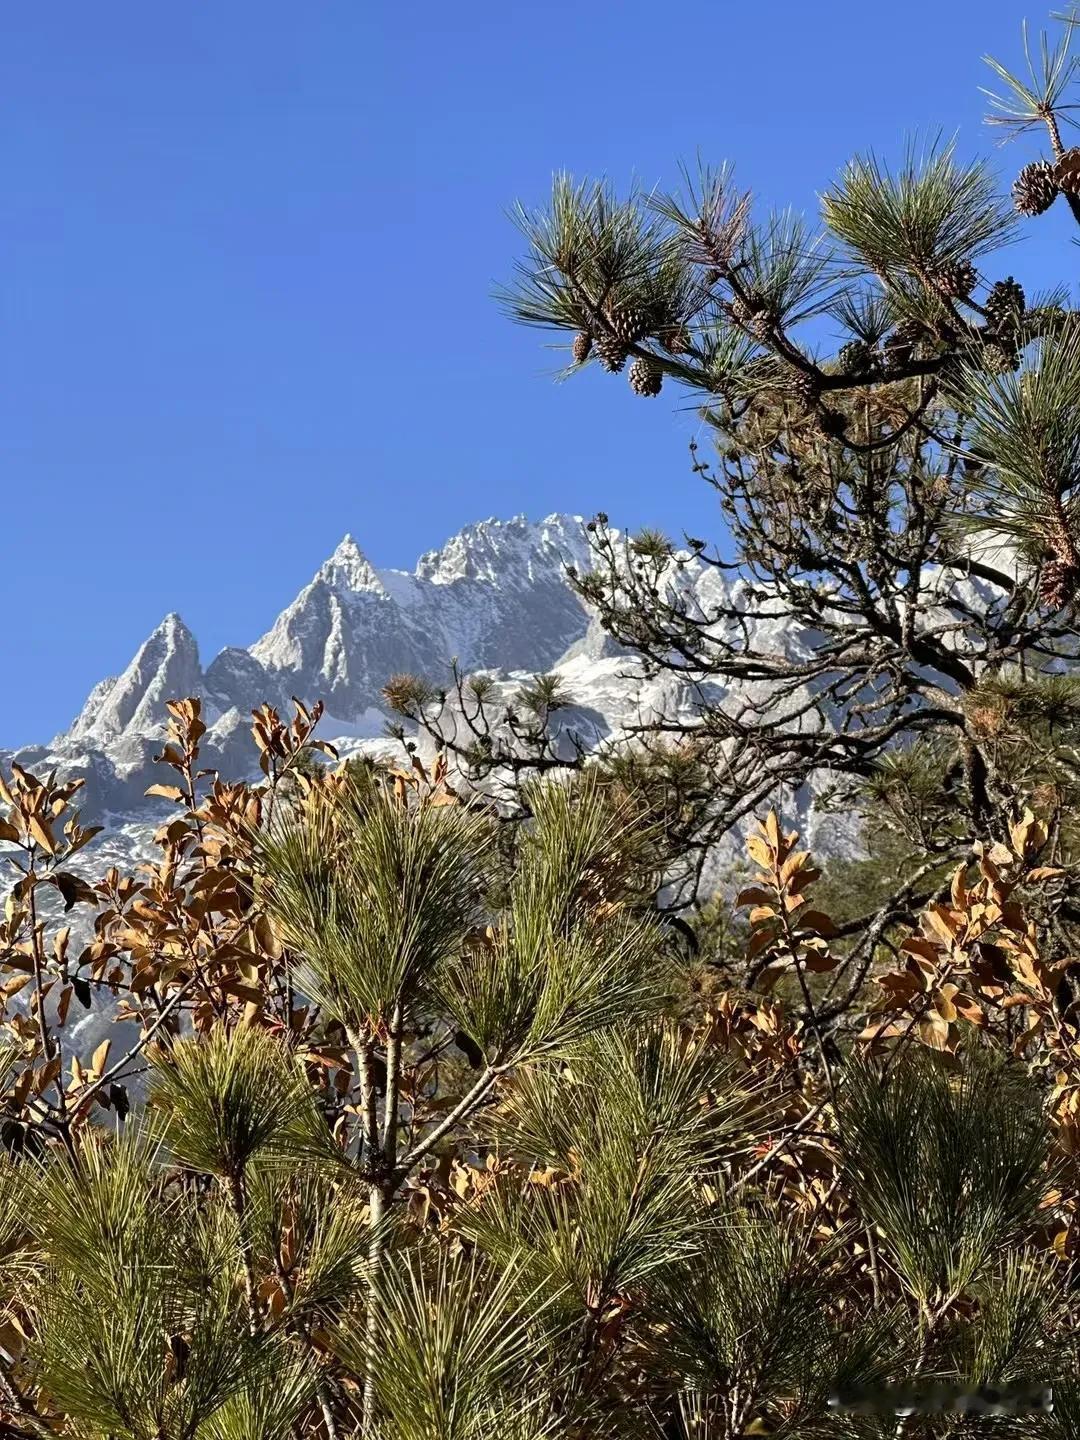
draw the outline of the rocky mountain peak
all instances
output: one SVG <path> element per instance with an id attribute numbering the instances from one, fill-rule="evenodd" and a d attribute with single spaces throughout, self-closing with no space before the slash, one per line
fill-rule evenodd
<path id="1" fill-rule="evenodd" d="M 123 673 L 97 684 L 72 727 L 53 744 L 69 754 L 97 745 L 107 752 L 123 742 L 123 763 L 130 767 L 133 742 L 161 732 L 167 699 L 183 695 L 202 696 L 210 724 L 244 715 L 264 701 L 287 708 L 291 694 L 325 702 L 329 716 L 341 725 L 370 732 L 382 707 L 381 688 L 392 674 L 407 669 L 436 678 L 447 673 L 452 658 L 467 668 L 536 671 L 551 669 L 570 648 L 585 641 L 589 617 L 567 581 L 566 566 L 589 567 L 589 553 L 581 517 L 554 514 L 534 523 L 522 514 L 504 522 L 493 517 L 467 526 L 439 549 L 422 556 L 412 572 L 374 567 L 349 532 L 262 637 L 247 648 L 225 647 L 204 673 L 194 637 L 177 613 L 169 614 L 145 641 Z"/>
<path id="2" fill-rule="evenodd" d="M 561 713 L 567 745 L 595 745 L 654 715 L 690 713 L 701 699 L 671 676 L 651 675 L 607 635 L 567 581 L 567 565 L 587 572 L 591 557 L 581 517 L 555 514 L 534 522 L 524 516 L 478 521 L 421 558 L 412 571 L 374 568 L 349 533 L 262 637 L 247 648 L 227 646 L 203 672 L 195 639 L 177 613 L 165 616 L 122 672 L 95 685 L 73 727 L 50 743 L 0 755 L 0 766 L 16 759 L 33 768 L 86 779 L 82 813 L 87 822 L 105 821 L 108 831 L 82 859 L 89 872 L 107 851 L 113 860 L 146 844 L 161 816 L 161 803 L 145 799 L 146 788 L 162 778 L 153 757 L 160 752 L 166 700 L 201 696 L 207 725 L 199 762 L 229 778 L 252 778 L 258 773 L 249 712 L 266 701 L 288 714 L 291 696 L 326 705 L 319 733 L 346 754 L 388 748 L 382 687 L 393 674 L 409 670 L 440 683 L 455 657 L 465 671 L 486 670 L 509 705 L 530 673 L 553 671 L 562 679 L 569 705 Z M 678 567 L 668 582 L 707 618 L 721 614 L 731 599 L 723 573 L 694 561 Z M 810 643 L 780 614 L 762 617 L 754 643 L 793 652 Z"/>
<path id="3" fill-rule="evenodd" d="M 151 633 L 122 674 L 95 687 L 71 729 L 68 738 L 106 743 L 129 731 L 142 733 L 155 730 L 165 720 L 165 701 L 178 696 L 201 693 L 203 679 L 196 639 L 177 613 L 171 612 Z"/>
<path id="4" fill-rule="evenodd" d="M 316 580 L 320 580 L 337 592 L 353 592 L 372 590 L 385 593 L 379 574 L 366 558 L 352 535 L 347 533 L 332 554 L 317 572 Z"/>
<path id="5" fill-rule="evenodd" d="M 416 567 L 416 578 L 445 586 L 464 579 L 499 585 L 522 575 L 530 578 L 539 572 L 560 574 L 567 564 L 588 565 L 588 551 L 581 517 L 554 514 L 539 522 L 531 522 L 522 514 L 504 522 L 493 518 L 467 525 L 443 547 L 422 556 Z"/>

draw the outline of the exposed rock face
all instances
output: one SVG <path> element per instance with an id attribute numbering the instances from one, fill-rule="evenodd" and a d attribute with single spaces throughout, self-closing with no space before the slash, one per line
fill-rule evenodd
<path id="1" fill-rule="evenodd" d="M 82 741 L 107 745 L 121 736 L 147 733 L 160 722 L 167 699 L 196 692 L 202 685 L 202 672 L 195 638 L 176 613 L 167 616 L 144 643 L 121 676 L 98 682 L 67 735 L 58 737 L 59 741 Z"/>
<path id="2" fill-rule="evenodd" d="M 490 520 L 466 528 L 442 549 L 422 556 L 414 572 L 375 571 L 348 535 L 315 577 L 249 652 L 275 682 L 305 683 L 306 693 L 323 698 L 331 715 L 351 721 L 380 704 L 379 693 L 385 680 L 396 671 L 442 672 L 454 657 L 467 669 L 547 670 L 586 629 L 587 616 L 563 575 L 566 564 L 588 565 L 588 554 L 579 519 L 555 516 L 537 525 L 520 518 L 506 522 Z"/>
<path id="3" fill-rule="evenodd" d="M 319 734 L 346 751 L 384 747 L 386 713 L 380 690 L 392 673 L 410 670 L 438 680 L 455 660 L 467 671 L 484 669 L 509 687 L 523 675 L 554 670 L 562 677 L 573 706 L 559 718 L 586 746 L 598 743 L 627 725 L 663 711 L 692 711 L 701 698 L 683 691 L 672 677 L 644 680 L 634 661 L 613 643 L 568 585 L 566 566 L 588 569 L 590 554 L 581 518 L 554 514 L 541 522 L 486 520 L 466 527 L 441 549 L 423 555 L 412 572 L 375 568 L 349 534 L 264 635 L 248 648 L 227 647 L 203 670 L 195 639 L 178 615 L 169 615 L 145 642 L 122 674 L 97 684 L 70 729 L 47 745 L 0 753 L 0 766 L 11 761 L 87 779 L 81 807 L 85 819 L 110 827 L 82 856 L 84 870 L 139 857 L 162 806 L 143 797 L 147 786 L 162 778 L 153 760 L 163 741 L 167 699 L 200 695 L 209 729 L 204 741 L 203 761 L 232 779 L 257 774 L 256 753 L 250 734 L 250 711 L 267 700 L 288 712 L 291 695 L 327 706 Z M 715 570 L 693 559 L 672 578 L 706 614 L 731 603 L 733 585 Z M 807 653 L 813 638 L 794 630 L 784 618 L 764 615 L 755 625 L 755 645 L 793 655 Z M 842 850 L 852 839 L 803 813 L 813 823 L 808 838 Z M 726 699 L 718 687 L 709 699 Z"/>

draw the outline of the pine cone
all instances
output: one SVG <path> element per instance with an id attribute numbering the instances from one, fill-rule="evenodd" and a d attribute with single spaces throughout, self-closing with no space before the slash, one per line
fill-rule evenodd
<path id="1" fill-rule="evenodd" d="M 1063 333 L 1069 323 L 1069 312 L 1059 305 L 1049 305 L 1026 311 L 1023 318 L 1024 322 L 1023 328 L 1026 339 L 1039 338 L 1048 335 L 1053 336 Z"/>
<path id="2" fill-rule="evenodd" d="M 895 372 L 904 368 L 915 358 L 916 347 L 922 335 L 922 328 L 913 320 L 902 320 L 883 340 L 883 352 L 886 370 Z"/>
<path id="3" fill-rule="evenodd" d="M 1020 364 L 1020 357 L 1016 346 L 1005 341 L 993 338 L 984 342 L 981 349 L 980 356 L 982 366 L 988 373 L 1001 374 L 1016 371 Z"/>
<path id="4" fill-rule="evenodd" d="M 790 382 L 791 392 L 803 406 L 809 409 L 815 406 L 821 396 L 821 387 L 819 378 L 815 373 L 795 370 L 791 373 Z"/>
<path id="5" fill-rule="evenodd" d="M 914 357 L 914 350 L 911 345 L 893 341 L 893 343 L 887 343 L 883 348 L 885 374 L 895 374 L 904 370 Z"/>
<path id="6" fill-rule="evenodd" d="M 993 285 L 990 289 L 985 304 L 988 327 L 998 335 L 1015 331 L 1024 312 L 1026 300 L 1023 288 L 1013 277 L 1009 276 Z"/>
<path id="7" fill-rule="evenodd" d="M 1059 158 L 1053 168 L 1053 176 L 1057 189 L 1067 195 L 1080 195 L 1080 147 L 1073 147 Z"/>
<path id="8" fill-rule="evenodd" d="M 628 372 L 628 381 L 631 389 L 639 396 L 650 397 L 658 395 L 661 391 L 663 375 L 661 367 L 651 360 L 639 356 L 633 362 Z"/>
<path id="9" fill-rule="evenodd" d="M 775 319 L 770 310 L 752 295 L 746 302 L 736 295 L 732 300 L 728 308 L 733 319 L 743 328 L 763 342 L 768 339 L 774 327 Z"/>
<path id="10" fill-rule="evenodd" d="M 612 308 L 608 316 L 609 322 L 616 338 L 626 344 L 632 344 L 645 335 L 648 329 L 648 317 L 641 308 L 633 305 L 621 305 Z"/>
<path id="11" fill-rule="evenodd" d="M 573 362 L 580 365 L 585 363 L 589 357 L 593 342 L 591 334 L 586 331 L 580 331 L 575 336 L 572 347 Z"/>
<path id="12" fill-rule="evenodd" d="M 1045 562 L 1042 568 L 1039 590 L 1041 604 L 1046 608 L 1052 610 L 1061 610 L 1075 600 L 1080 589 L 1080 568 L 1066 560 L 1055 557 Z"/>
<path id="13" fill-rule="evenodd" d="M 854 339 L 844 344 L 837 353 L 837 360 L 840 370 L 846 374 L 861 375 L 876 369 L 877 355 L 872 346 L 862 339 Z"/>
<path id="14" fill-rule="evenodd" d="M 622 370 L 628 355 L 628 348 L 624 343 L 609 336 L 600 336 L 594 340 L 593 349 L 602 367 L 610 373 L 617 373 Z"/>
<path id="15" fill-rule="evenodd" d="M 1018 213 L 1028 217 L 1040 216 L 1050 207 L 1059 193 L 1055 173 L 1055 166 L 1046 160 L 1038 160 L 1023 167 L 1012 187 L 1013 203 Z"/>
<path id="16" fill-rule="evenodd" d="M 978 274 L 973 264 L 968 259 L 955 264 L 946 265 L 940 268 L 936 277 L 937 282 L 942 291 L 951 298 L 966 299 L 970 296 L 978 281 Z"/>
<path id="17" fill-rule="evenodd" d="M 690 336 L 685 326 L 680 324 L 665 326 L 659 333 L 658 337 L 661 344 L 669 353 L 676 356 L 684 354 L 690 349 Z"/>

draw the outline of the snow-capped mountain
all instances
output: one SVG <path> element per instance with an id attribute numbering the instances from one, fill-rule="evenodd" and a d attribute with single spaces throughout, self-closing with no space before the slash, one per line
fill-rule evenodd
<path id="1" fill-rule="evenodd" d="M 581 518 L 554 514 L 541 522 L 487 520 L 468 526 L 440 549 L 421 556 L 413 572 L 376 568 L 349 534 L 264 635 L 248 648 L 227 647 L 204 668 L 195 638 L 177 613 L 168 615 L 142 645 L 123 673 L 96 684 L 72 725 L 48 744 L 0 753 L 0 767 L 16 760 L 27 768 L 46 768 L 87 780 L 80 799 L 84 821 L 106 824 L 106 832 L 83 854 L 83 870 L 140 858 L 162 806 L 144 797 L 147 786 L 162 778 L 152 759 L 162 743 L 167 699 L 201 696 L 208 728 L 201 760 L 231 779 L 257 774 L 250 711 L 266 701 L 291 714 L 290 696 L 327 707 L 318 733 L 345 753 L 388 746 L 382 687 L 391 675 L 408 670 L 438 681 L 455 658 L 466 671 L 486 670 L 509 685 L 524 675 L 552 670 L 561 676 L 572 703 L 568 721 L 586 744 L 596 743 L 652 712 L 688 709 L 693 702 L 670 677 L 647 681 L 603 632 L 568 584 L 566 566 L 588 569 L 590 552 Z M 705 609 L 727 599 L 728 580 L 694 561 L 679 575 Z M 783 621 L 763 618 L 756 639 L 767 648 L 797 654 L 808 642 Z"/>

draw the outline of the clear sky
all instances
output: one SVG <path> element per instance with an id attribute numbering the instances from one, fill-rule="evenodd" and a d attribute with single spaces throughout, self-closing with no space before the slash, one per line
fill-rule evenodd
<path id="1" fill-rule="evenodd" d="M 1037 28 L 1047 16 L 1009 0 L 833 0 L 736 5 L 725 0 L 566 0 L 396 4 L 386 0 L 222 0 L 215 4 L 146 4 L 144 0 L 57 0 L 7 9 L 0 58 L 2 105 L 0 424 L 5 493 L 0 590 L 0 745 L 44 740 L 69 723 L 93 682 L 120 669 L 166 612 L 178 610 L 198 636 L 205 663 L 224 643 L 251 644 L 349 530 L 375 564 L 407 566 L 470 519 L 604 508 L 618 524 L 717 533 L 708 497 L 689 473 L 685 445 L 695 421 L 674 394 L 645 403 L 601 373 L 558 387 L 550 379 L 563 358 L 499 314 L 490 291 L 509 276 L 518 240 L 505 212 L 516 198 L 540 204 L 555 169 L 675 186 L 679 159 L 732 159 L 763 204 L 808 206 L 856 148 L 895 154 L 913 128 L 956 130 L 965 153 L 994 145 L 981 121 L 985 50 L 1014 61 L 1025 12 Z M 1008 264 L 1021 279 L 1070 277 L 1075 262 L 1062 215 L 1050 215 Z M 1008 178 L 1033 148 L 994 152 Z"/>

